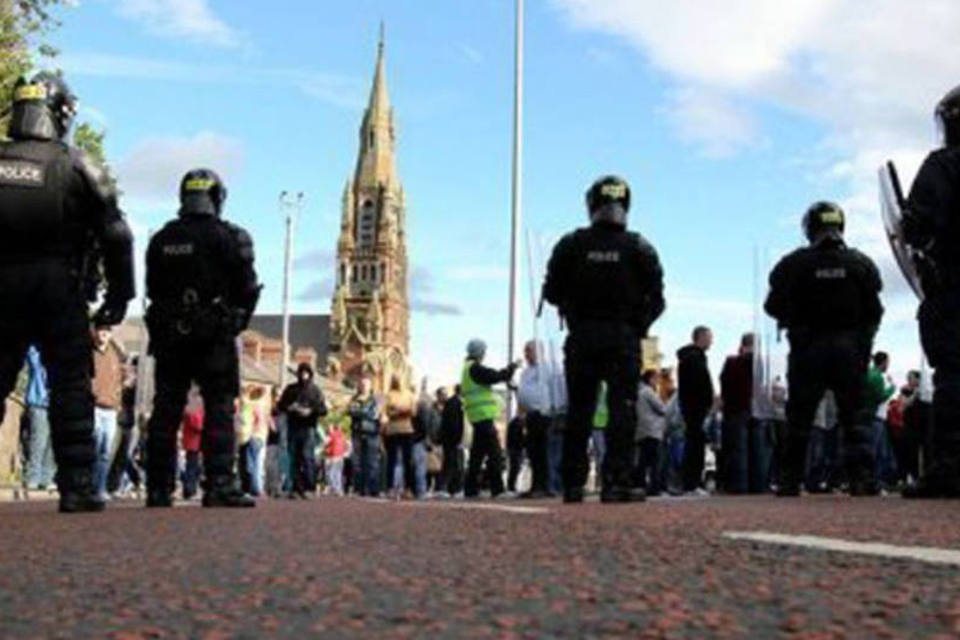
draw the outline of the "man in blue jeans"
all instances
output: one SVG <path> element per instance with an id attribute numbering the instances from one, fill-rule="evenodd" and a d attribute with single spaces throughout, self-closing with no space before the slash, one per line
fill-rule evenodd
<path id="1" fill-rule="evenodd" d="M 360 496 L 376 497 L 380 495 L 381 489 L 380 450 L 381 405 L 371 391 L 371 381 L 364 377 L 360 382 L 358 393 L 352 399 L 348 409 L 351 420 L 351 429 L 353 444 L 354 473 L 353 477 L 354 489 Z"/>
<path id="2" fill-rule="evenodd" d="M 30 427 L 29 454 L 26 473 L 25 484 L 28 490 L 44 489 L 52 485 L 56 472 L 48 417 L 49 395 L 46 371 L 41 361 L 39 352 L 35 346 L 30 346 L 27 355 L 27 363 L 29 376 L 26 394 L 26 402 Z"/>
<path id="3" fill-rule="evenodd" d="M 105 328 L 97 328 L 94 334 L 94 344 L 93 355 L 94 373 L 92 388 L 95 406 L 94 411 L 94 433 L 96 457 L 93 476 L 95 492 L 103 502 L 107 500 L 107 480 L 114 453 L 117 428 L 118 412 L 122 403 L 122 389 L 124 374 L 120 353 L 112 340 L 111 332 Z"/>

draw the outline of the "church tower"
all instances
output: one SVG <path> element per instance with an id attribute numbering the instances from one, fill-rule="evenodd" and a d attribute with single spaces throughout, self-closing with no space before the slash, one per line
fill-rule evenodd
<path id="1" fill-rule="evenodd" d="M 396 134 L 386 81 L 384 35 L 381 27 L 375 71 L 368 105 L 359 132 L 359 151 L 353 179 L 347 182 L 342 196 L 342 220 L 337 248 L 336 283 L 331 316 L 331 351 L 346 378 L 355 379 L 364 373 L 373 378 L 375 388 L 382 390 L 389 388 L 390 378 L 397 374 L 405 384 L 408 380 L 409 329 L 408 264 L 405 236 L 405 210 L 404 193 L 396 171 L 395 154 Z"/>

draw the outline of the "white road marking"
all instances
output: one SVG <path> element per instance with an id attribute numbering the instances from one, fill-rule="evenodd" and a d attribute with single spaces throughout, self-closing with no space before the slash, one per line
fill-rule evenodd
<path id="1" fill-rule="evenodd" d="M 551 510 L 545 507 L 525 506 L 520 506 L 494 503 L 472 502 L 444 501 L 400 501 L 398 504 L 402 506 L 435 508 L 479 510 L 495 511 L 514 514 L 531 515 L 540 515 L 549 513 Z"/>
<path id="2" fill-rule="evenodd" d="M 960 550 L 930 547 L 893 545 L 884 543 L 869 543 L 809 535 L 790 535 L 758 531 L 754 532 L 723 532 L 723 537 L 733 540 L 758 542 L 786 546 L 793 546 L 830 551 L 882 557 L 888 558 L 907 559 L 936 564 L 960 566 Z"/>

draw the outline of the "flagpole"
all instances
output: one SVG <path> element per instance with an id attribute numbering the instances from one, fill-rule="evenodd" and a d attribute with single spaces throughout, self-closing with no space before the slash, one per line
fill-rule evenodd
<path id="1" fill-rule="evenodd" d="M 512 362 L 516 359 L 517 349 L 517 324 L 519 281 L 519 231 L 522 212 L 522 170 L 523 80 L 523 0 L 515 0 L 515 62 L 514 95 L 513 158 L 512 187 L 511 240 L 509 302 L 508 341 L 508 361 Z M 514 412 L 514 404 L 512 394 L 508 394 L 508 418 L 512 419 Z"/>

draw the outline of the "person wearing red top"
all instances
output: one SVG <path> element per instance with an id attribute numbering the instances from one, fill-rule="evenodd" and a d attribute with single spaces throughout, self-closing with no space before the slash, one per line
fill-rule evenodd
<path id="1" fill-rule="evenodd" d="M 333 423 L 330 428 L 325 448 L 325 460 L 328 484 L 330 493 L 337 496 L 344 496 L 343 475 L 344 460 L 351 455 L 351 443 L 347 438 L 339 424 Z"/>
<path id="2" fill-rule="evenodd" d="M 201 471 L 201 460 L 200 455 L 204 417 L 203 401 L 198 391 L 195 387 L 189 392 L 188 403 L 183 416 L 181 434 L 181 444 L 185 454 L 185 467 L 182 481 L 183 487 L 183 498 L 189 500 L 197 494 Z"/>

